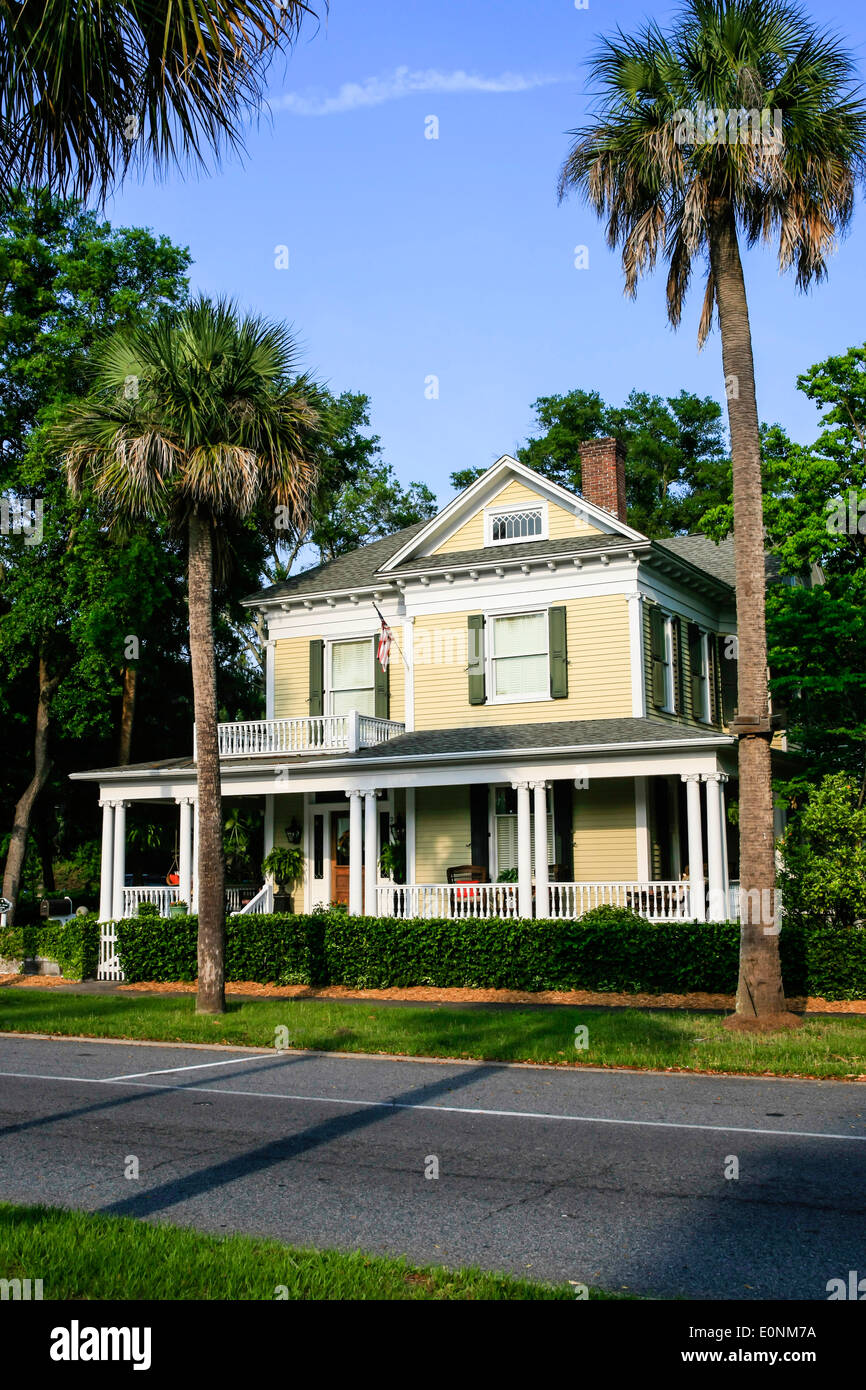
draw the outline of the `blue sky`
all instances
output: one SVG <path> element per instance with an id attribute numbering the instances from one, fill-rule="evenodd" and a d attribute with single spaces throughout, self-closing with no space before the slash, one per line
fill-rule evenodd
<path id="1" fill-rule="evenodd" d="M 639 27 L 650 9 L 634 0 L 592 0 L 581 10 L 570 0 L 364 0 L 333 0 L 326 21 L 307 24 L 293 53 L 270 69 L 271 117 L 251 130 L 245 163 L 233 160 L 208 177 L 127 183 L 105 208 L 113 223 L 145 224 L 191 247 L 194 289 L 234 295 L 242 305 L 294 323 L 306 367 L 337 391 L 353 389 L 371 396 L 373 425 L 401 481 L 425 480 L 444 502 L 452 493 L 447 475 L 455 468 L 485 465 L 523 443 L 532 425 L 531 402 L 539 396 L 583 386 L 618 404 L 633 386 L 666 396 L 684 389 L 723 398 L 719 335 L 698 354 L 695 341 L 701 294 L 694 292 L 677 334 L 666 326 L 662 274 L 642 284 L 636 303 L 623 298 L 618 254 L 607 251 L 599 222 L 576 200 L 557 205 L 556 182 L 571 128 L 581 125 L 587 110 L 585 62 L 599 33 Z M 861 202 L 853 230 L 832 261 L 829 281 L 804 298 L 765 251 L 749 254 L 746 265 L 761 416 L 806 441 L 816 433 L 815 408 L 795 389 L 796 374 L 818 360 L 866 340 L 862 263 L 866 244 L 866 214 Z M 866 10 L 851 0 L 829 0 L 811 13 L 844 36 L 863 66 Z M 578 244 L 589 248 L 588 269 L 573 266 Z M 662 25 L 678 6 L 661 5 L 650 12 Z M 439 139 L 424 138 L 428 116 L 438 117 Z M 289 269 L 276 269 L 276 247 L 288 247 Z M 425 397 L 425 380 L 439 377 L 439 399 Z"/>

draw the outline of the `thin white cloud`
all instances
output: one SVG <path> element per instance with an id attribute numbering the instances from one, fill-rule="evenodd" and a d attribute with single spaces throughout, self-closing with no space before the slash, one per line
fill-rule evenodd
<path id="1" fill-rule="evenodd" d="M 380 105 L 389 101 L 421 93 L 442 94 L 480 93 L 485 94 L 518 93 L 568 80 L 562 76 L 506 72 L 494 77 L 486 77 L 464 71 L 444 72 L 432 69 L 414 71 L 403 65 L 387 76 L 369 78 L 360 83 L 344 83 L 334 95 L 306 94 L 291 92 L 275 98 L 270 103 L 273 110 L 281 110 L 304 116 L 332 115 Z"/>

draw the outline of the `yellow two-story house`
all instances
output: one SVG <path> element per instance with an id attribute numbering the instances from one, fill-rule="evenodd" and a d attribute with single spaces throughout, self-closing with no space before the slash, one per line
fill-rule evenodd
<path id="1" fill-rule="evenodd" d="M 651 541 L 627 523 L 622 449 L 612 440 L 594 440 L 582 449 L 583 494 L 568 491 L 505 455 L 433 518 L 263 590 L 246 601 L 266 622 L 266 719 L 219 726 L 224 796 L 265 798 L 266 847 L 294 840 L 303 852 L 303 871 L 292 887 L 295 911 L 341 902 L 353 913 L 412 916 L 458 914 L 569 918 L 607 901 L 659 919 L 728 917 L 737 845 L 725 812 L 736 771 L 735 741 L 726 729 L 737 697 L 733 548 L 696 535 Z M 155 895 L 195 903 L 195 757 L 82 774 L 99 783 L 103 812 L 102 918 L 127 916 L 150 890 L 125 884 L 125 806 L 136 799 L 175 799 L 180 815 L 180 883 Z M 247 910 L 269 910 L 275 885 L 266 883 Z"/>

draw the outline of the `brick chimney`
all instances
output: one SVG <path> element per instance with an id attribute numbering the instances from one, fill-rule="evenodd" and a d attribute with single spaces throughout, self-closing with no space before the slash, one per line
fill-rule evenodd
<path id="1" fill-rule="evenodd" d="M 626 522 L 625 467 L 625 449 L 620 441 L 610 437 L 585 440 L 580 446 L 582 484 L 581 493 L 586 500 L 616 516 L 622 522 Z"/>

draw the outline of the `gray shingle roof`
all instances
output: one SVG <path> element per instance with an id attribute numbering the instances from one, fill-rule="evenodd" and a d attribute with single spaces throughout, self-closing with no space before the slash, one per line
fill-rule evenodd
<path id="1" fill-rule="evenodd" d="M 423 520 L 350 553 L 297 574 L 280 583 L 269 586 L 248 597 L 244 602 L 252 603 L 292 596 L 336 590 L 349 590 L 374 584 L 377 570 L 429 522 Z"/>
<path id="2" fill-rule="evenodd" d="M 379 757 L 419 756 L 437 754 L 514 751 L 548 748 L 573 748 L 586 750 L 594 746 L 640 743 L 676 744 L 687 740 L 707 738 L 729 742 L 728 736 L 709 729 L 705 734 L 686 726 L 643 718 L 619 718 L 573 721 L 555 721 L 507 726 L 485 726 L 416 731 L 399 736 L 377 747 L 360 750 L 356 757 L 362 760 Z"/>
<path id="3" fill-rule="evenodd" d="M 365 762 L 374 759 L 459 754 L 513 752 L 552 749 L 587 751 L 600 746 L 639 744 L 675 745 L 696 740 L 726 743 L 733 741 L 729 736 L 707 728 L 706 733 L 687 726 L 644 718 L 619 718 L 575 721 L 550 721 L 538 724 L 465 727 L 416 731 L 401 735 L 376 746 L 363 749 L 354 754 L 336 753 L 274 754 L 272 758 L 225 758 L 220 761 L 223 771 L 250 771 L 273 765 L 305 766 L 313 762 L 325 770 L 331 761 Z M 174 773 L 193 771 L 196 763 L 189 757 L 92 770 L 71 775 L 74 780 L 95 780 L 101 776 L 165 771 Z"/>
<path id="4" fill-rule="evenodd" d="M 450 552 L 414 558 L 403 562 L 390 572 L 396 574 L 422 569 L 441 569 L 446 570 L 463 565 L 484 562 L 490 565 L 503 560 L 530 559 L 537 557 L 577 554 L 583 552 L 625 550 L 639 548 L 641 543 L 621 536 L 600 534 L 596 536 L 576 536 L 554 540 L 522 541 L 509 544 L 500 544 L 463 552 Z"/>
<path id="5" fill-rule="evenodd" d="M 733 536 L 729 536 L 718 544 L 702 533 L 655 540 L 655 545 L 690 563 L 711 576 L 733 587 L 735 582 Z"/>

